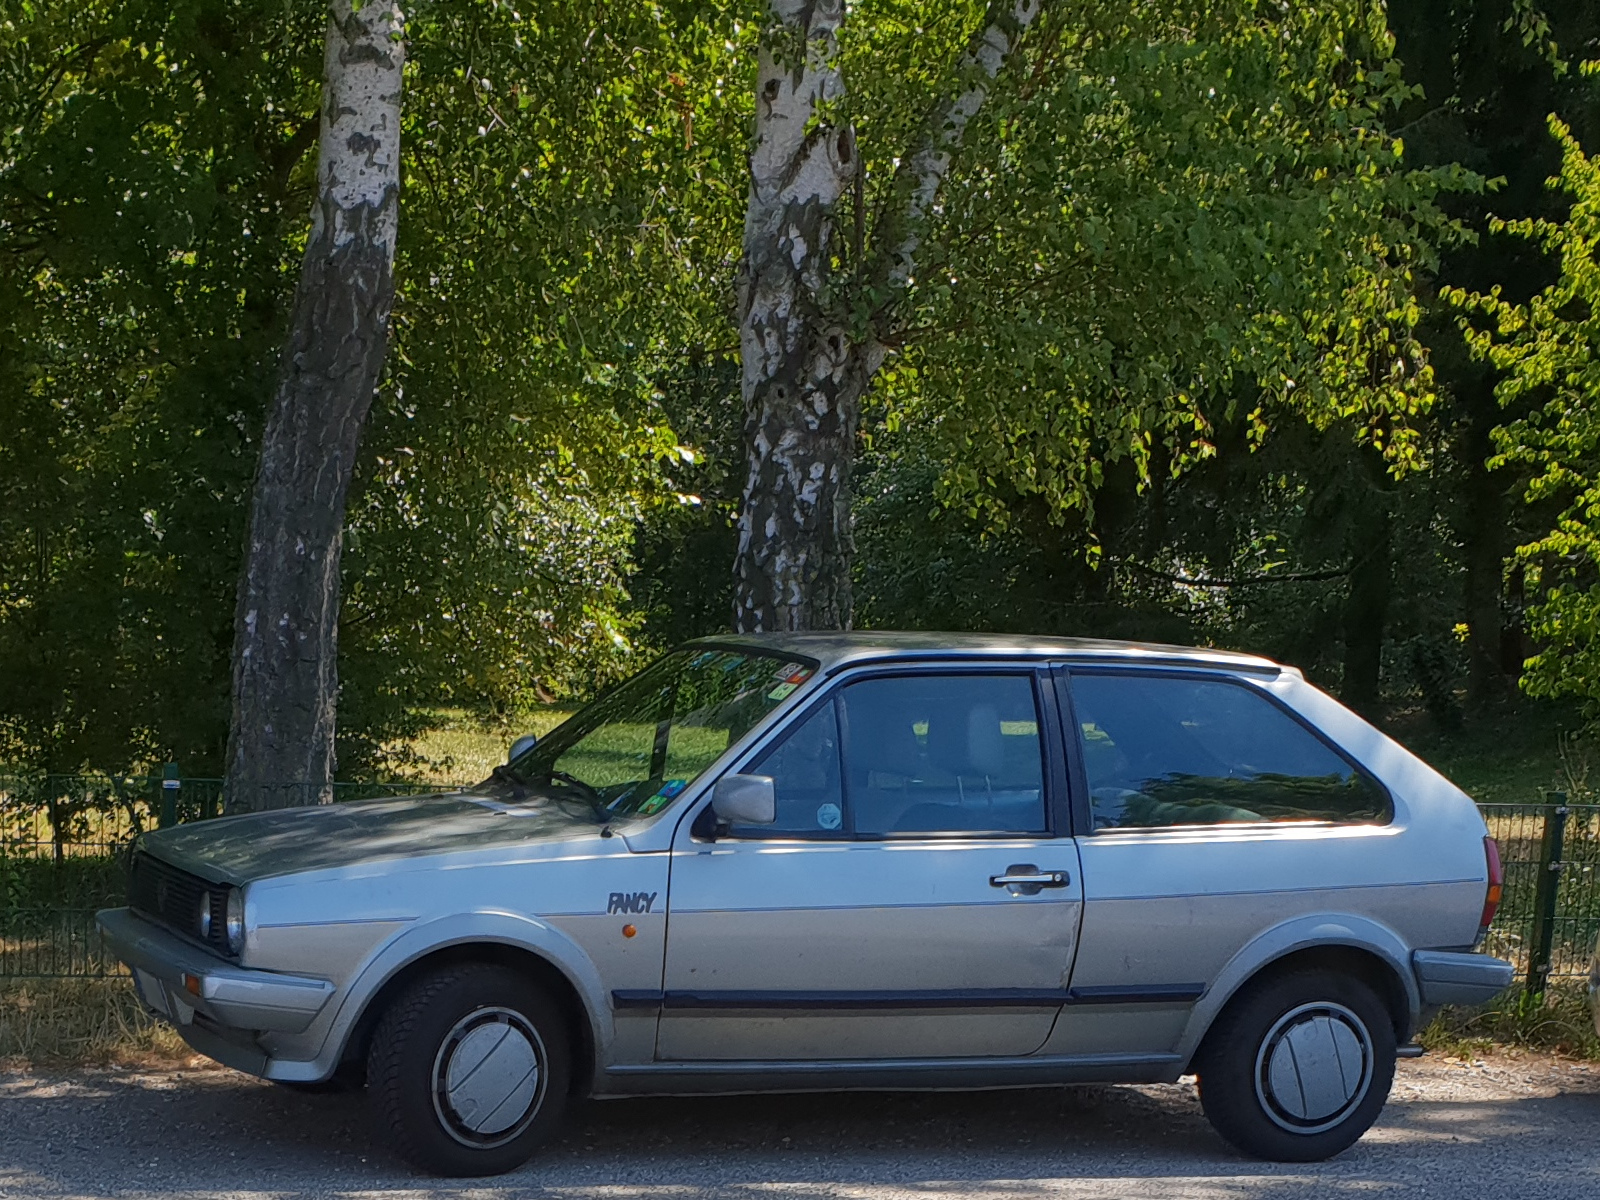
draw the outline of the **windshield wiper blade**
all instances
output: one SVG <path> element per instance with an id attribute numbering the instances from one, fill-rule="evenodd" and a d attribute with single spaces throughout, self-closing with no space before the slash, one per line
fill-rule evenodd
<path id="1" fill-rule="evenodd" d="M 579 791 L 585 801 L 591 808 L 597 820 L 608 827 L 612 816 L 602 801 L 597 789 L 583 780 L 567 772 L 551 768 L 547 773 L 547 777 L 552 781 L 564 783 Z"/>

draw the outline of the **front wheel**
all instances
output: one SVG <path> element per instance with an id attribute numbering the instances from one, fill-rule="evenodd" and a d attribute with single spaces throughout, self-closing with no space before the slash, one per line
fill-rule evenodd
<path id="1" fill-rule="evenodd" d="M 396 1152 L 422 1170 L 445 1176 L 479 1176 L 503 1173 L 520 1165 L 555 1131 L 565 1103 L 570 1079 L 570 1052 L 565 1025 L 556 1006 L 534 985 L 514 970 L 490 964 L 465 964 L 429 973 L 411 984 L 378 1022 L 369 1053 L 368 1084 L 379 1121 Z"/>
<path id="2" fill-rule="evenodd" d="M 1305 970 L 1272 979 L 1240 996 L 1226 1009 L 1209 1035 L 1198 1067 L 1201 1104 L 1209 1120 L 1222 1136 L 1244 1152 L 1274 1161 L 1307 1162 L 1327 1159 L 1349 1147 L 1371 1127 L 1386 1101 L 1395 1069 L 1396 1032 L 1384 1003 L 1369 985 L 1354 977 L 1330 970 Z"/>

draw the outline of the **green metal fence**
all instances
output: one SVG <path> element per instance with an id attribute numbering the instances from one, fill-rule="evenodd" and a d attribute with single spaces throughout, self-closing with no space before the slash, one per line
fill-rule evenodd
<path id="1" fill-rule="evenodd" d="M 166 776 L 0 776 L 0 978 L 101 976 L 121 969 L 104 955 L 92 923 L 95 910 L 123 903 L 127 849 L 138 832 L 165 824 L 205 819 L 223 811 L 220 780 L 185 779 L 170 771 Z M 1541 803 L 1480 805 L 1501 850 L 1506 873 L 1505 897 L 1485 948 L 1514 962 L 1527 991 L 1542 992 L 1549 980 L 1582 978 L 1600 929 L 1600 804 L 1568 804 L 1564 796 L 1552 794 Z M 395 794 L 417 794 L 437 790 L 440 784 L 384 783 L 335 783 L 335 802 Z"/>
<path id="2" fill-rule="evenodd" d="M 1516 963 L 1526 991 L 1543 992 L 1547 981 L 1585 977 L 1600 929 L 1600 804 L 1570 804 L 1564 795 L 1554 792 L 1539 804 L 1483 804 L 1479 806 L 1500 849 L 1505 871 L 1505 895 L 1485 948 Z"/>

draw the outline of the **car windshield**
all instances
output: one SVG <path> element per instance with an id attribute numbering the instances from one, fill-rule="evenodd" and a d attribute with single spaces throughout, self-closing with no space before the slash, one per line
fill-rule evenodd
<path id="1" fill-rule="evenodd" d="M 730 746 L 815 674 L 815 661 L 745 649 L 691 648 L 673 652 L 584 708 L 480 786 L 551 787 L 576 793 L 603 820 L 626 816 L 649 816 L 662 810 Z"/>

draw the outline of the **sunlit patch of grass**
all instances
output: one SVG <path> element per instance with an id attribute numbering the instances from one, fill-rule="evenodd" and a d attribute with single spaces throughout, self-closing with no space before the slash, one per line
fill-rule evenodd
<path id="1" fill-rule="evenodd" d="M 513 724 L 496 722 L 459 709 L 431 709 L 429 715 L 436 722 L 430 730 L 410 744 L 420 760 L 416 770 L 417 778 L 443 784 L 469 783 L 484 779 L 494 767 L 504 762 L 510 745 L 516 738 L 529 733 L 542 736 L 568 718 L 574 710 L 570 707 L 548 706 L 537 709 L 526 718 Z"/>

